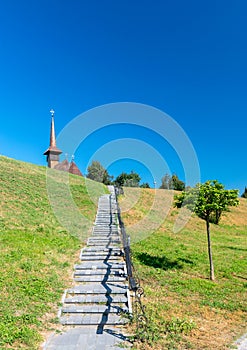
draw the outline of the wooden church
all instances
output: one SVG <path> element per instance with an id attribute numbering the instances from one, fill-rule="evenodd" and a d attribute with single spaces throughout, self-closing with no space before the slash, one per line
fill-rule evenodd
<path id="1" fill-rule="evenodd" d="M 50 138 L 50 143 L 49 147 L 44 153 L 44 154 L 47 158 L 48 167 L 51 168 L 62 171 L 68 172 L 75 175 L 82 176 L 83 176 L 81 172 L 78 167 L 74 161 L 74 157 L 72 155 L 72 161 L 69 163 L 67 159 L 61 162 L 59 160 L 59 156 L 63 153 L 56 145 L 55 129 L 54 120 L 54 110 L 51 110 L 51 117 Z"/>

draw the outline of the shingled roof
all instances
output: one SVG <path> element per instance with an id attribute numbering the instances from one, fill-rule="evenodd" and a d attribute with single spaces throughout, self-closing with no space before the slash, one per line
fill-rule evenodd
<path id="1" fill-rule="evenodd" d="M 55 167 L 56 171 L 57 170 L 68 172 L 70 167 L 70 165 L 67 159 L 66 159 L 60 163 L 58 163 Z"/>
<path id="2" fill-rule="evenodd" d="M 78 167 L 77 166 L 73 160 L 70 164 L 69 171 L 71 173 L 75 175 L 82 176 L 83 176 Z"/>

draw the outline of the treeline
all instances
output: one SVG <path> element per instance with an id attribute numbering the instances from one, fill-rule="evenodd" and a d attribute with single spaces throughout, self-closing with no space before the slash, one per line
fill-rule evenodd
<path id="1" fill-rule="evenodd" d="M 87 178 L 91 179 L 95 181 L 104 183 L 106 185 L 114 185 L 120 187 L 126 186 L 127 187 L 134 187 L 151 188 L 148 182 L 140 184 L 141 178 L 139 174 L 133 171 L 129 173 L 123 172 L 114 179 L 102 165 L 99 161 L 92 161 L 91 165 L 87 169 Z M 176 174 L 171 175 L 166 174 L 161 178 L 162 183 L 161 184 L 160 189 L 166 189 L 170 190 L 171 189 L 181 191 L 185 190 L 185 183 L 181 180 L 180 180 Z"/>

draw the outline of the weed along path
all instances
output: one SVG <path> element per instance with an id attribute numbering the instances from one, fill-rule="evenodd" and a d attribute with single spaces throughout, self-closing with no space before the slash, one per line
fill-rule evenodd
<path id="1" fill-rule="evenodd" d="M 80 263 L 75 266 L 74 275 L 74 285 L 64 293 L 63 304 L 59 314 L 59 318 L 60 322 L 63 326 L 61 332 L 52 334 L 43 346 L 43 350 L 73 350 L 80 349 L 91 350 L 130 349 L 131 345 L 128 341 L 125 334 L 125 325 L 128 321 L 128 317 L 126 317 L 131 309 L 125 262 L 124 260 L 121 240 L 118 226 L 117 211 L 117 205 L 113 186 L 109 186 L 111 194 L 100 196 L 98 204 L 98 209 L 95 224 L 92 231 L 92 236 L 88 239 L 87 246 L 81 250 Z"/>

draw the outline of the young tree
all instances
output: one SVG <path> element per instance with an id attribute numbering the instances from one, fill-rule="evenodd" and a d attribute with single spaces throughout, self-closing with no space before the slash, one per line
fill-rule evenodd
<path id="1" fill-rule="evenodd" d="M 194 211 L 200 218 L 206 221 L 206 225 L 208 248 L 208 252 L 210 267 L 210 279 L 213 280 L 215 279 L 214 272 L 214 268 L 212 254 L 210 231 L 210 222 L 218 223 L 220 219 L 221 215 L 223 211 L 227 211 L 229 206 L 235 206 L 239 204 L 238 197 L 238 190 L 225 190 L 224 186 L 216 180 L 207 181 L 203 184 L 199 184 L 194 188 L 191 189 L 187 192 L 183 192 L 175 197 L 175 206 L 179 208 L 183 205 Z"/>
<path id="2" fill-rule="evenodd" d="M 87 178 L 91 179 L 95 181 L 104 183 L 104 184 L 108 185 L 111 183 L 111 179 L 112 177 L 108 174 L 107 170 L 103 167 L 99 161 L 92 161 L 91 165 L 87 167 Z"/>

